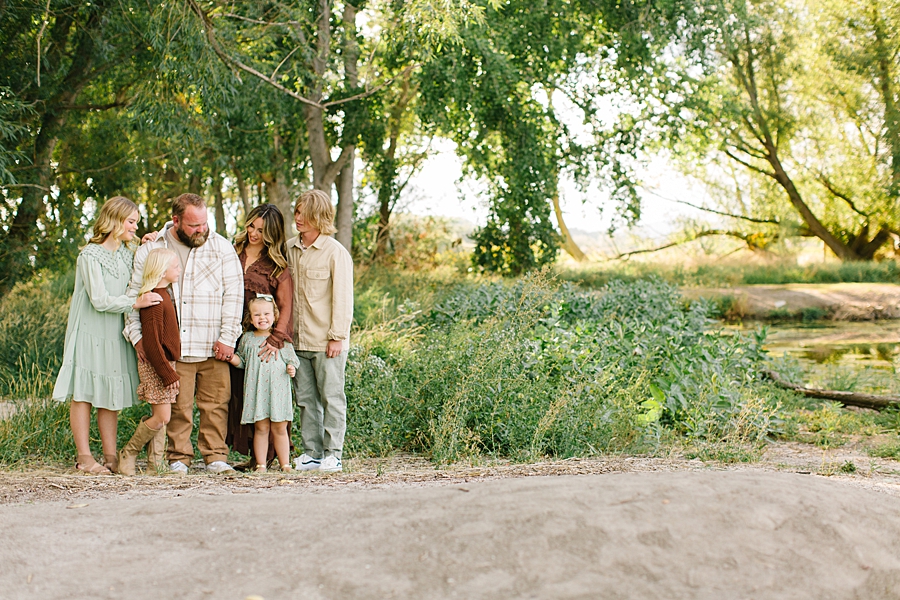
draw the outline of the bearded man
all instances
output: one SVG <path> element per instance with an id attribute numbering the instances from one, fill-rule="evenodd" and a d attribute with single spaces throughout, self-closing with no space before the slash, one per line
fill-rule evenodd
<path id="1" fill-rule="evenodd" d="M 180 377 L 180 389 L 167 427 L 168 443 L 167 458 L 171 471 L 186 474 L 195 454 L 191 441 L 194 399 L 200 415 L 198 447 L 209 472 L 220 473 L 233 470 L 226 462 L 228 451 L 225 441 L 230 393 L 229 361 L 241 331 L 243 304 L 243 271 L 233 246 L 223 237 L 208 229 L 206 201 L 194 194 L 182 194 L 173 201 L 171 221 L 155 236 L 155 240 L 142 245 L 136 253 L 130 289 L 136 293 L 142 285 L 145 259 L 152 249 L 163 247 L 175 252 L 181 264 L 181 279 L 172 285 L 180 329 L 182 355 L 176 363 L 176 371 Z M 125 335 L 134 345 L 140 360 L 144 360 L 140 319 L 138 312 L 131 312 L 126 319 Z"/>

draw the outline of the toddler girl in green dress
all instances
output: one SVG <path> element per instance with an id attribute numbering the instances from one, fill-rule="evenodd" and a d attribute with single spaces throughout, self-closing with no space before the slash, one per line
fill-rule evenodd
<path id="1" fill-rule="evenodd" d="M 245 369 L 244 384 L 244 401 L 241 424 L 254 423 L 253 450 L 257 465 L 256 472 L 265 472 L 270 427 L 273 435 L 275 451 L 282 471 L 291 471 L 289 443 L 287 424 L 293 417 L 293 409 L 290 378 L 294 376 L 300 363 L 291 344 L 286 344 L 270 359 L 264 362 L 259 355 L 270 334 L 270 329 L 278 321 L 279 311 L 271 295 L 258 294 L 248 305 L 249 330 L 241 337 L 236 351 L 229 362 L 236 367 Z"/>

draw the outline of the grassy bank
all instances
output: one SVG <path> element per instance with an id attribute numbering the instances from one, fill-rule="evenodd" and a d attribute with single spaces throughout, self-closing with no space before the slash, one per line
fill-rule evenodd
<path id="1" fill-rule="evenodd" d="M 354 342 L 347 366 L 347 389 L 349 400 L 347 454 L 384 456 L 396 452 L 414 452 L 439 463 L 497 458 L 517 460 L 592 455 L 613 452 L 664 452 L 677 445 L 702 453 L 748 455 L 777 430 L 780 394 L 760 382 L 757 373 L 763 359 L 758 336 L 722 335 L 709 328 L 709 306 L 701 302 L 685 305 L 675 287 L 660 281 L 612 282 L 599 294 L 588 294 L 539 274 L 514 282 L 459 276 L 455 271 L 438 269 L 430 272 L 370 271 L 359 274 Z M 19 411 L 0 425 L 0 464 L 8 466 L 42 462 L 67 462 L 73 454 L 65 406 L 47 401 L 62 352 L 70 279 L 40 279 L 21 287 L 3 301 L 0 344 L 6 353 L 2 356 L 0 394 L 17 402 Z M 120 436 L 124 442 L 147 406 L 137 406 L 122 412 Z"/>
<path id="2" fill-rule="evenodd" d="M 556 268 L 556 274 L 561 281 L 567 281 L 585 289 L 598 289 L 612 281 L 634 281 L 654 277 L 680 287 L 722 287 L 759 284 L 819 283 L 900 283 L 900 268 L 894 261 L 847 263 L 819 263 L 802 266 L 789 262 L 779 262 L 764 264 L 740 264 L 717 262 L 687 265 L 672 263 L 655 263 L 634 261 L 611 262 L 576 265 L 570 264 Z"/>

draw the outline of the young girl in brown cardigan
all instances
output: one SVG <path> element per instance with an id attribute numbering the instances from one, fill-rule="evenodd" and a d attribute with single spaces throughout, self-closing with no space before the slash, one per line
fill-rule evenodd
<path id="1" fill-rule="evenodd" d="M 181 350 L 178 321 L 173 301 L 167 287 L 180 278 L 180 261 L 173 251 L 163 248 L 156 248 L 148 254 L 144 267 L 142 284 L 140 294 L 152 290 L 162 297 L 162 302 L 146 309 L 141 309 L 140 316 L 143 338 L 143 348 L 147 361 L 138 361 L 139 385 L 137 389 L 137 396 L 151 405 L 152 415 L 140 422 L 132 437 L 119 453 L 119 473 L 123 475 L 134 475 L 137 455 L 146 444 L 148 451 L 148 469 L 152 468 L 158 471 L 165 466 L 163 459 L 166 435 L 166 427 L 171 415 L 171 406 L 176 400 L 181 380 L 175 369 L 175 361 L 180 358 Z"/>

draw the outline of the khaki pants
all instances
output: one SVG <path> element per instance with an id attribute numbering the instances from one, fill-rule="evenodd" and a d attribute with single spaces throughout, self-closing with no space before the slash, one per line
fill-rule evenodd
<path id="1" fill-rule="evenodd" d="M 332 455 L 340 459 L 346 430 L 346 397 L 344 391 L 344 380 L 347 351 L 334 358 L 327 358 L 325 352 L 298 351 L 297 355 L 300 361 L 300 365 L 294 378 L 294 386 L 296 401 L 301 410 L 301 435 L 304 453 L 319 460 L 325 456 Z"/>
<path id="2" fill-rule="evenodd" d="M 194 363 L 176 362 L 176 370 L 180 377 L 180 390 L 175 403 L 172 407 L 171 419 L 167 427 L 169 442 L 167 456 L 168 462 L 179 461 L 190 466 L 194 453 L 191 437 L 193 426 L 193 408 L 195 396 L 200 418 L 198 440 L 198 447 L 206 464 L 227 459 L 228 449 L 225 443 L 230 392 L 229 364 L 209 357 L 206 361 Z"/>

